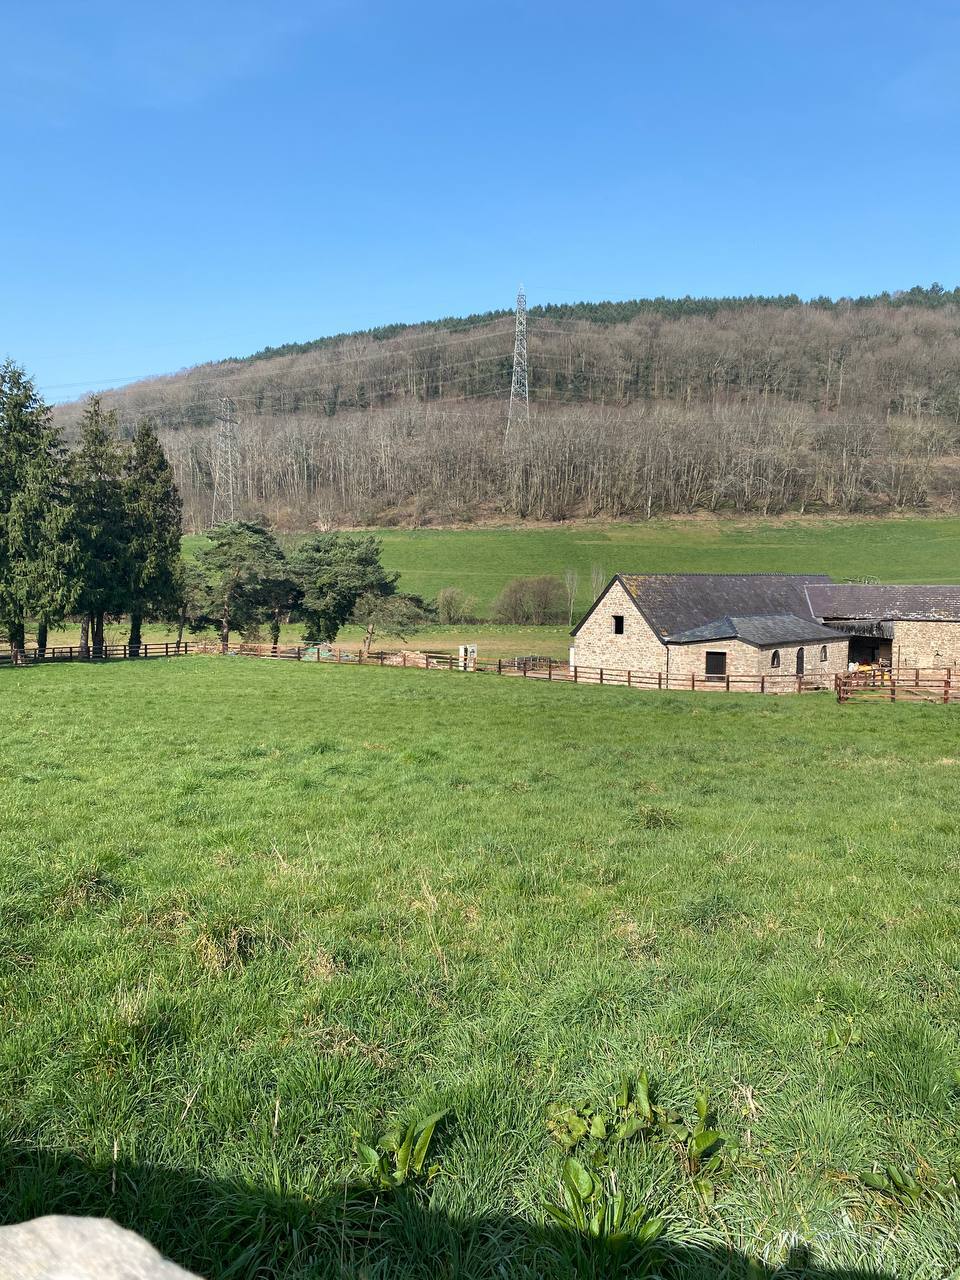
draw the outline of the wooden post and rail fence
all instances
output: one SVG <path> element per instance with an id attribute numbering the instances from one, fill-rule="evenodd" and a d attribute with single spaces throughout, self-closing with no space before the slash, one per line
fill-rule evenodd
<path id="1" fill-rule="evenodd" d="M 180 641 L 163 641 L 130 646 L 126 643 L 81 646 L 77 645 L 48 645 L 41 649 L 35 646 L 14 651 L 10 650 L 0 651 L 0 666 L 27 666 L 47 662 L 101 662 L 113 660 L 139 660 L 163 657 L 187 656 L 198 651 L 196 642 Z"/>
<path id="2" fill-rule="evenodd" d="M 936 668 L 902 667 L 848 672 L 835 676 L 835 690 L 838 702 L 844 704 L 852 701 L 919 702 L 948 704 L 960 702 L 960 668 Z"/>
<path id="3" fill-rule="evenodd" d="M 208 641 L 163 641 L 133 646 L 126 644 L 47 646 L 43 651 L 35 647 L 13 652 L 0 652 L 0 666 L 24 666 L 53 662 L 99 662 L 199 655 L 237 656 L 303 662 L 388 666 L 481 674 L 579 684 L 594 684 L 643 690 L 778 694 L 832 690 L 840 704 L 857 701 L 960 703 L 960 668 L 910 668 L 861 670 L 833 675 L 793 674 L 735 675 L 678 674 L 565 663 L 550 658 L 466 659 L 441 651 L 371 650 L 330 645 L 288 646 L 241 643 L 224 650 L 221 644 Z"/>

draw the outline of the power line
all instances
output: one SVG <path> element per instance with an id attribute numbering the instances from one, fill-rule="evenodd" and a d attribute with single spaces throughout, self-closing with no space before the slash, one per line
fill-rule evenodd
<path id="1" fill-rule="evenodd" d="M 403 355 L 435 349 L 439 345 L 442 349 L 468 342 L 478 342 L 488 337 L 499 337 L 501 332 L 492 326 L 506 324 L 506 320 L 495 320 L 458 337 L 444 338 L 444 334 L 458 332 L 454 330 L 441 330 L 434 341 L 400 349 Z M 185 376 L 177 373 L 136 375 L 90 379 L 80 382 L 44 385 L 40 390 L 47 391 L 80 386 L 88 386 L 92 383 L 121 382 L 128 386 L 102 388 L 105 395 L 116 393 L 139 381 L 164 381 L 189 376 L 189 370 Z M 403 342 L 402 335 L 394 338 L 381 340 L 366 339 L 378 343 L 377 349 L 366 353 L 312 365 L 311 372 L 327 369 L 344 368 L 385 358 L 395 354 L 392 349 L 384 350 L 387 342 Z M 309 356 L 310 351 L 292 352 L 281 355 L 224 359 L 220 364 L 234 366 L 228 371 L 242 376 L 245 366 L 255 366 L 295 356 Z M 225 376 L 222 372 L 216 379 L 190 383 L 207 387 L 221 387 Z M 205 363 L 194 367 L 201 369 L 208 367 Z"/>
<path id="2" fill-rule="evenodd" d="M 508 363 L 510 357 L 506 351 L 486 356 L 476 356 L 460 361 L 420 370 L 398 369 L 394 373 L 372 381 L 362 380 L 367 393 L 405 395 L 404 381 L 422 382 L 425 374 L 432 383 L 458 370 L 472 368 L 498 362 Z M 307 384 L 294 385 L 277 383 L 266 391 L 231 395 L 230 399 L 233 406 L 262 404 L 267 399 L 297 396 L 324 399 L 329 389 L 321 385 Z M 220 395 L 212 396 L 204 389 L 201 395 L 187 395 L 179 399 L 146 403 L 134 402 L 128 409 L 140 415 L 182 409 L 205 407 L 219 404 Z M 199 384 L 187 384 L 187 392 Z"/>

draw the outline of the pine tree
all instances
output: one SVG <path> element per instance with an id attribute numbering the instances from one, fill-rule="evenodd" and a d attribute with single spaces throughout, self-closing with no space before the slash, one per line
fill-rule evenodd
<path id="1" fill-rule="evenodd" d="M 90 399 L 82 417 L 80 445 L 70 457 L 67 470 L 72 507 L 71 535 L 75 546 L 76 577 L 78 592 L 77 606 L 82 616 L 80 648 L 85 656 L 92 641 L 94 654 L 102 653 L 104 640 L 104 619 L 107 614 L 121 614 L 128 611 L 131 603 L 130 530 L 124 482 L 123 454 L 116 439 L 116 412 L 104 412 L 99 396 Z"/>
<path id="2" fill-rule="evenodd" d="M 210 585 L 213 602 L 220 625 L 222 651 L 227 652 L 231 628 L 251 626 L 271 614 L 275 605 L 277 584 L 287 576 L 286 561 L 280 546 L 269 530 L 243 521 L 216 526 L 209 535 L 211 545 L 199 552 L 198 561 Z"/>
<path id="3" fill-rule="evenodd" d="M 37 648 L 41 655 L 45 652 L 48 625 L 61 620 L 75 609 L 78 590 L 76 571 L 76 544 L 71 536 L 72 514 L 67 497 L 64 462 L 59 441 L 54 435 L 43 453 L 38 456 L 11 507 L 8 524 L 8 546 L 11 554 L 13 591 L 19 606 L 18 643 L 22 648 L 25 618 L 37 620 Z"/>
<path id="4" fill-rule="evenodd" d="M 12 652 L 23 651 L 26 618 L 36 616 L 43 632 L 48 621 L 62 617 L 75 603 L 70 541 L 66 531 L 68 512 L 64 496 L 62 448 L 48 409 L 24 370 L 9 360 L 0 366 L 0 619 L 6 627 Z"/>
<path id="5" fill-rule="evenodd" d="M 125 521 L 129 537 L 126 560 L 129 577 L 127 589 L 130 618 L 129 652 L 136 656 L 140 651 L 142 622 L 145 615 L 165 615 L 177 609 L 182 504 L 172 473 L 152 422 L 144 417 L 138 424 L 124 466 Z"/>
<path id="6" fill-rule="evenodd" d="M 290 573 L 299 590 L 298 615 L 305 624 L 304 637 L 308 643 L 331 642 L 349 619 L 359 599 L 370 595 L 388 596 L 395 593 L 399 574 L 385 570 L 381 560 L 381 542 L 370 535 L 355 536 L 332 533 L 315 535 L 300 543 L 290 560 Z"/>

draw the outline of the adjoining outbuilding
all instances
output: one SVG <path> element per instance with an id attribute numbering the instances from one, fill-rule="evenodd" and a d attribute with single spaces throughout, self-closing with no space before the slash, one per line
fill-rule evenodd
<path id="1" fill-rule="evenodd" d="M 820 581 L 809 583 L 806 593 L 811 613 L 833 628 L 849 635 L 849 660 L 860 663 L 879 663 L 894 668 L 945 669 L 960 667 L 960 585 L 840 584 Z"/>
<path id="2" fill-rule="evenodd" d="M 806 588 L 831 582 L 825 575 L 616 574 L 572 633 L 571 665 L 635 670 L 663 675 L 668 686 L 685 677 L 720 681 L 728 677 L 801 676 L 805 682 L 826 685 L 847 668 L 849 634 L 825 625 L 811 610 Z"/>

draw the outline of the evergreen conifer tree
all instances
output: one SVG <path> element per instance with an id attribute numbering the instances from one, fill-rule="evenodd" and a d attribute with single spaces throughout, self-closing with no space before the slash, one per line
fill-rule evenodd
<path id="1" fill-rule="evenodd" d="M 104 619 L 107 614 L 122 614 L 130 609 L 132 573 L 130 555 L 131 532 L 125 491 L 123 455 L 116 438 L 116 412 L 104 412 L 99 396 L 90 399 L 82 417 L 80 445 L 68 460 L 68 476 L 72 510 L 71 533 L 75 548 L 77 608 L 82 614 L 80 650 L 86 654 L 91 642 L 95 654 L 102 652 L 104 640 Z"/>
<path id="2" fill-rule="evenodd" d="M 300 543 L 290 560 L 290 573 L 299 590 L 297 613 L 304 623 L 304 637 L 308 643 L 331 642 L 350 617 L 361 596 L 389 596 L 395 593 L 399 573 L 387 571 L 381 563 L 381 542 L 373 536 L 330 533 L 314 535 Z"/>
<path id="3" fill-rule="evenodd" d="M 0 620 L 6 627 L 12 652 L 24 649 L 26 619 L 38 618 L 40 647 L 45 647 L 46 622 L 61 617 L 74 606 L 76 591 L 71 542 L 67 530 L 69 511 L 65 498 L 62 450 L 59 436 L 52 423 L 49 409 L 22 368 L 9 361 L 0 366 Z"/>
<path id="4" fill-rule="evenodd" d="M 213 602 L 220 625 L 222 651 L 227 652 L 231 628 L 249 626 L 269 615 L 275 605 L 277 584 L 287 577 L 286 559 L 274 536 L 265 528 L 246 522 L 236 522 L 216 526 L 209 535 L 211 545 L 199 552 L 200 565 L 209 583 Z"/>
<path id="5" fill-rule="evenodd" d="M 178 600 L 178 567 L 180 556 L 181 520 L 182 504 L 172 473 L 152 422 L 144 417 L 138 424 L 124 466 L 125 523 L 129 538 L 125 560 L 129 577 L 126 585 L 130 618 L 129 652 L 135 655 L 140 651 L 143 616 L 175 612 Z"/>

